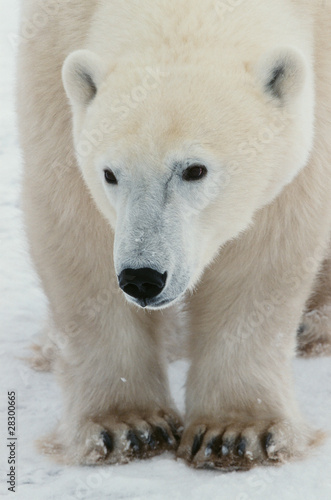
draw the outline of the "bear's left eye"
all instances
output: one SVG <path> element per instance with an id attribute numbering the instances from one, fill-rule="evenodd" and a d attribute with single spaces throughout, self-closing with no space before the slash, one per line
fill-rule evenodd
<path id="1" fill-rule="evenodd" d="M 105 169 L 104 172 L 104 176 L 107 183 L 112 184 L 116 184 L 118 183 L 116 178 L 113 172 L 109 169 Z"/>
<path id="2" fill-rule="evenodd" d="M 203 165 L 192 165 L 184 170 L 182 176 L 183 180 L 188 181 L 194 181 L 199 180 L 204 177 L 207 173 L 207 168 Z"/>

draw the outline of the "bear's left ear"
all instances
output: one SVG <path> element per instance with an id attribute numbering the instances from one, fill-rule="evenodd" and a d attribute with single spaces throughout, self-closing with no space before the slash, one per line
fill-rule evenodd
<path id="1" fill-rule="evenodd" d="M 91 51 L 87 50 L 78 50 L 71 53 L 65 60 L 62 69 L 62 77 L 64 88 L 71 103 L 85 107 L 95 96 L 101 83 L 105 77 L 106 71 L 102 60 L 98 55 Z"/>
<path id="2" fill-rule="evenodd" d="M 262 56 L 256 67 L 256 72 L 261 85 L 264 92 L 268 94 L 282 103 L 287 102 L 292 98 L 299 94 L 304 85 L 306 77 L 306 64 L 303 55 L 297 50 L 291 47 L 286 47 L 272 50 Z"/>

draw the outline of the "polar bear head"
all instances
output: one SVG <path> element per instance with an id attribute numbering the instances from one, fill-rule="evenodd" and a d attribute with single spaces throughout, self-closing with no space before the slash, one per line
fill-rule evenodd
<path id="1" fill-rule="evenodd" d="M 114 230 L 114 263 L 120 286 L 129 300 L 142 307 L 159 308 L 167 306 L 196 284 L 207 266 L 227 241 L 236 237 L 250 226 L 256 211 L 271 202 L 306 164 L 312 144 L 313 130 L 313 82 L 311 64 L 299 50 L 292 47 L 273 47 L 249 60 L 236 60 L 225 56 L 216 68 L 208 60 L 199 66 L 189 63 L 178 66 L 146 66 L 138 68 L 127 60 L 111 66 L 95 53 L 88 50 L 75 51 L 68 56 L 63 67 L 64 87 L 72 105 L 76 154 L 85 181 L 97 205 Z"/>

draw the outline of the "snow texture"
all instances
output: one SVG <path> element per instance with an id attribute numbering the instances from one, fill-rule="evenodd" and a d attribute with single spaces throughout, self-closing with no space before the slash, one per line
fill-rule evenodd
<path id="1" fill-rule="evenodd" d="M 35 448 L 35 440 L 49 431 L 60 417 L 61 407 L 61 395 L 52 375 L 32 371 L 19 357 L 27 354 L 27 348 L 42 326 L 46 310 L 46 301 L 28 257 L 21 216 L 20 199 L 20 184 L 22 168 L 15 123 L 14 98 L 15 51 L 19 4 L 17 0 L 1 0 L 0 10 L 1 60 L 0 93 L 1 104 L 0 127 L 0 148 L 1 170 L 0 195 L 0 232 L 1 258 L 0 262 L 1 394 L 0 428 L 1 432 L 0 467 L 1 475 L 0 496 L 23 500 L 122 499 L 178 500 L 182 499 L 271 500 L 331 500 L 331 442 L 330 438 L 306 460 L 276 468 L 257 468 L 247 472 L 224 473 L 209 471 L 197 471 L 174 459 L 170 453 L 153 459 L 120 466 L 88 467 L 65 467 L 54 464 L 46 457 L 39 454 Z M 331 365 L 330 358 L 310 360 L 294 360 L 294 367 L 297 392 L 303 412 L 315 426 L 331 432 Z M 17 395 L 17 432 L 18 436 L 17 455 L 18 459 L 16 494 L 8 491 L 5 477 L 9 469 L 7 461 L 7 390 L 15 390 Z M 172 390 L 180 409 L 183 410 L 184 384 L 187 365 L 183 360 L 170 365 L 170 375 Z"/>

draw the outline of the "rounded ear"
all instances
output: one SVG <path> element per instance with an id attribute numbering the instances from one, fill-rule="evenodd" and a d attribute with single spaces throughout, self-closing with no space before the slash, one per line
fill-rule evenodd
<path id="1" fill-rule="evenodd" d="M 256 72 L 264 92 L 281 102 L 285 102 L 298 95 L 303 88 L 306 78 L 306 65 L 304 57 L 298 50 L 291 47 L 285 47 L 283 48 L 273 49 L 262 56 L 256 67 Z"/>
<path id="2" fill-rule="evenodd" d="M 64 62 L 62 69 L 62 77 L 63 83 L 66 93 L 72 104 L 83 106 L 87 106 L 97 93 L 99 87 L 105 76 L 105 68 L 102 60 L 98 55 L 91 51 L 87 50 L 77 50 L 68 55 Z"/>

